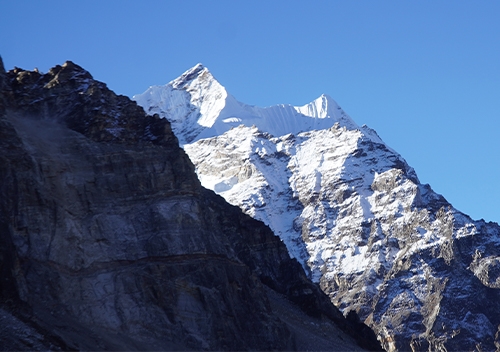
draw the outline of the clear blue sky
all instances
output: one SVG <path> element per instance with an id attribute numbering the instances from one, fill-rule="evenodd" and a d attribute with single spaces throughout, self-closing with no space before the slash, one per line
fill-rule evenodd
<path id="1" fill-rule="evenodd" d="M 26 69 L 38 68 L 44 72 L 56 64 L 71 60 L 89 70 L 93 76 L 118 93 L 130 96 L 145 91 L 149 85 L 165 84 L 201 61 L 238 100 L 252 105 L 267 106 L 280 103 L 302 105 L 325 93 L 333 97 L 356 122 L 374 128 L 386 143 L 400 153 L 416 171 L 421 181 L 429 184 L 460 210 L 477 219 L 500 222 L 500 139 L 498 135 L 500 122 L 500 1 L 424 0 L 326 1 L 257 1 L 188 1 L 130 1 L 122 0 L 50 1 L 0 0 L 0 51 L 7 69 L 17 66 Z"/>

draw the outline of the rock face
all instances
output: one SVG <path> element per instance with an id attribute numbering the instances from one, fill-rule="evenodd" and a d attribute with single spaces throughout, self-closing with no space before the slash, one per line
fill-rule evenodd
<path id="1" fill-rule="evenodd" d="M 309 272 L 310 276 L 346 315 L 355 313 L 376 332 L 384 348 L 388 350 L 493 350 L 500 347 L 500 228 L 497 224 L 474 221 L 456 209 L 427 185 L 421 184 L 415 172 L 398 153 L 387 146 L 374 131 L 365 126 L 359 127 L 330 98 L 323 96 L 304 107 L 278 106 L 267 108 L 249 107 L 234 100 L 204 67 L 197 66 L 164 87 L 152 87 L 143 94 L 134 97 L 146 110 L 171 120 L 174 131 L 185 143 L 184 148 L 195 165 L 202 185 L 213 190 L 248 214 L 268 224 L 283 240 L 292 256 L 298 259 Z M 287 134 L 273 126 L 275 119 L 288 122 Z"/>
<path id="2" fill-rule="evenodd" d="M 343 350 L 380 349 L 373 333 L 357 320 L 347 321 L 315 284 L 309 281 L 297 261 L 290 259 L 285 246 L 267 227 L 200 185 L 190 161 L 178 144 L 167 121 L 156 116 L 146 116 L 143 110 L 126 97 L 116 95 L 79 66 L 68 61 L 44 74 L 16 69 L 6 72 L 0 66 L 0 293 L 2 300 L 0 311 L 2 349 L 171 350 L 254 350 L 331 349 Z"/>

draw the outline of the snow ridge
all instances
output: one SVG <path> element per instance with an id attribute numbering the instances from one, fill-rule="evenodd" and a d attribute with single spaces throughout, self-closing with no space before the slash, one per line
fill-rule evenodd
<path id="1" fill-rule="evenodd" d="M 312 102 L 303 106 L 297 107 L 290 105 L 280 105 L 264 108 L 248 105 L 238 102 L 232 95 L 228 94 L 226 90 L 203 65 L 198 64 L 178 78 L 163 86 L 151 86 L 142 94 L 135 95 L 133 99 L 149 113 L 166 117 L 171 121 L 173 129 L 176 133 L 181 145 L 187 144 L 203 138 L 214 137 L 240 125 L 244 125 L 248 127 L 255 126 L 260 130 L 267 132 L 274 136 L 280 136 L 290 133 L 295 134 L 314 129 L 322 129 L 331 127 L 336 122 L 351 129 L 358 127 L 331 97 L 324 94 Z"/>

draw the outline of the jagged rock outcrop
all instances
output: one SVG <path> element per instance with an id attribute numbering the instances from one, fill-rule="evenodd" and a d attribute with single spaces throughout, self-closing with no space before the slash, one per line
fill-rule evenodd
<path id="1" fill-rule="evenodd" d="M 146 92 L 134 97 L 149 112 L 159 114 L 172 122 L 172 126 L 194 164 L 202 185 L 216 192 L 248 214 L 268 224 L 285 242 L 291 254 L 300 261 L 336 305 L 348 316 L 355 315 L 374 329 L 386 350 L 454 350 L 494 350 L 500 346 L 500 228 L 497 224 L 474 220 L 454 208 L 428 185 L 421 184 L 415 172 L 398 153 L 387 146 L 373 130 L 366 126 L 357 126 L 330 97 L 323 96 L 302 107 L 280 105 L 266 108 L 251 107 L 235 101 L 205 68 L 198 65 L 167 85 L 150 87 Z"/>
<path id="2" fill-rule="evenodd" d="M 284 245 L 266 226 L 243 213 L 200 185 L 192 164 L 178 144 L 167 121 L 156 116 L 146 116 L 143 110 L 126 97 L 116 95 L 75 63 L 68 62 L 45 73 L 16 69 L 6 72 L 0 67 L 0 288 L 1 349 L 169 350 L 198 349 L 221 350 L 362 349 L 379 349 L 373 333 L 357 320 L 346 320 L 316 285 L 309 281 L 298 263 L 290 258 Z"/>

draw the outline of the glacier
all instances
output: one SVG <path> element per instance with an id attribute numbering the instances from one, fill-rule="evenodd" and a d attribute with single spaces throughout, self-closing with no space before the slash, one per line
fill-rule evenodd
<path id="1" fill-rule="evenodd" d="M 331 97 L 324 95 L 303 106 L 279 105 L 263 108 L 242 104 L 232 97 L 203 64 L 199 64 L 164 86 L 152 86 L 145 92 L 132 97 L 147 112 L 168 119 L 180 143 L 195 166 L 197 174 L 203 186 L 214 191 L 253 217 L 266 223 L 285 243 L 291 256 L 297 259 L 335 304 L 345 312 L 354 311 L 375 330 L 384 348 L 390 351 L 403 350 L 488 349 L 499 346 L 500 317 L 500 264 L 500 229 L 497 224 L 474 220 L 456 209 L 428 185 L 421 184 L 414 169 L 394 150 L 385 144 L 372 128 L 357 125 Z M 484 322 L 481 329 L 471 327 L 474 321 Z"/>

